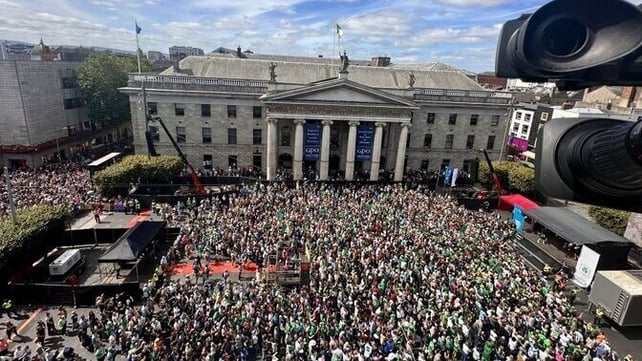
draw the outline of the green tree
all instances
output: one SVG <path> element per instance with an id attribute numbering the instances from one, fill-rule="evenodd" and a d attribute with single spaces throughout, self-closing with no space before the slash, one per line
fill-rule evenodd
<path id="1" fill-rule="evenodd" d="M 145 155 L 132 155 L 124 158 L 119 162 L 101 171 L 97 172 L 94 176 L 94 182 L 102 194 L 109 195 L 121 195 L 127 193 L 131 184 L 168 184 L 176 180 L 184 166 L 183 162 L 178 157 L 172 156 L 167 156 L 149 157 Z"/>
<path id="2" fill-rule="evenodd" d="M 131 119 L 129 97 L 119 92 L 118 88 L 127 86 L 128 80 L 128 73 L 137 71 L 137 59 L 133 57 L 120 57 L 101 53 L 91 55 L 78 67 L 78 84 L 84 99 L 88 107 L 88 115 L 91 120 L 98 123 L 104 127 L 108 127 L 132 120 Z M 145 60 L 141 65 L 142 70 L 146 72 L 151 71 L 152 67 L 150 63 Z"/>
<path id="3" fill-rule="evenodd" d="M 517 162 L 497 161 L 493 161 L 492 163 L 496 173 L 503 188 L 508 191 L 514 193 L 520 193 L 530 198 L 536 196 L 536 190 L 534 182 L 534 170 Z M 492 187 L 493 185 L 488 166 L 486 162 L 480 162 L 479 173 L 479 181 L 487 186 Z"/>
<path id="4" fill-rule="evenodd" d="M 588 214 L 599 225 L 615 233 L 622 236 L 626 229 L 630 215 L 630 212 L 608 208 L 595 206 L 590 206 Z"/>

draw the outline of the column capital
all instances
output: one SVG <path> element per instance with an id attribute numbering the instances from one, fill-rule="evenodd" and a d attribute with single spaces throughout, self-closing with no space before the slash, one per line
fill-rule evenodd
<path id="1" fill-rule="evenodd" d="M 322 125 L 327 126 L 325 125 L 329 126 L 333 124 L 333 121 L 331 120 L 322 120 L 321 123 Z"/>
<path id="2" fill-rule="evenodd" d="M 302 125 L 306 123 L 306 120 L 304 119 L 294 119 L 293 122 L 297 125 Z"/>
<path id="3" fill-rule="evenodd" d="M 399 124 L 401 125 L 399 126 L 409 128 L 413 125 L 409 122 L 403 122 Z"/>
<path id="4" fill-rule="evenodd" d="M 387 124 L 387 122 L 376 122 L 374 123 L 376 127 L 385 127 Z"/>
<path id="5" fill-rule="evenodd" d="M 350 121 L 348 122 L 349 126 L 356 126 L 360 125 L 360 122 L 358 121 Z"/>
<path id="6" fill-rule="evenodd" d="M 266 123 L 271 124 L 277 124 L 278 122 L 278 118 L 272 117 L 266 117 Z"/>

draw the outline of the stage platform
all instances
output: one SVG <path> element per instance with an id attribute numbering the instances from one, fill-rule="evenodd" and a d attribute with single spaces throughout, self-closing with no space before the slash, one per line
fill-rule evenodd
<path id="1" fill-rule="evenodd" d="M 110 212 L 104 213 L 100 216 L 101 222 L 97 223 L 92 212 L 90 212 L 83 216 L 73 220 L 71 224 L 71 231 L 76 231 L 92 229 L 102 230 L 109 229 L 127 229 L 132 227 L 138 222 L 153 219 L 150 211 L 143 211 L 140 215 L 134 214 L 127 214 L 123 212 Z M 157 216 L 156 218 L 161 218 Z"/>

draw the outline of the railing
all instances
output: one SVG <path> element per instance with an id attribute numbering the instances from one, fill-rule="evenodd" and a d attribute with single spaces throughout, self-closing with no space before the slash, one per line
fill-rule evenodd
<path id="1" fill-rule="evenodd" d="M 267 81 L 257 80 L 232 79 L 226 78 L 201 77 L 182 75 L 151 75 L 129 74 L 129 81 L 152 83 L 188 84 L 193 85 L 220 86 L 252 87 L 267 88 Z"/>
<path id="2" fill-rule="evenodd" d="M 457 97 L 463 101 L 467 101 L 472 98 L 481 100 L 483 102 L 496 102 L 499 100 L 504 100 L 507 105 L 514 96 L 510 93 L 506 92 L 488 91 L 467 91 L 457 90 L 435 89 L 417 89 L 416 94 L 421 100 L 422 96 L 433 97 L 447 97 L 452 98 L 452 101 L 458 101 Z"/>

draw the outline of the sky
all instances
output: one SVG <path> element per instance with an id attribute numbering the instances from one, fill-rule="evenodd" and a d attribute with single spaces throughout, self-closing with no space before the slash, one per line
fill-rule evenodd
<path id="1" fill-rule="evenodd" d="M 135 21 L 143 29 L 138 37 L 142 51 L 156 50 L 167 54 L 169 46 L 180 45 L 202 48 L 206 53 L 219 47 L 248 49 L 256 53 L 284 55 L 338 57 L 339 52 L 346 51 L 350 58 L 367 60 L 375 56 L 390 56 L 393 63 L 422 63 L 439 61 L 458 68 L 474 72 L 493 71 L 498 36 L 503 23 L 525 13 L 532 12 L 548 1 L 541 0 L 368 0 L 64 0 L 0 0 L 0 39 L 17 40 L 35 43 L 42 38 L 47 45 L 71 45 L 94 46 L 136 51 Z M 337 23 L 343 28 L 342 44 L 335 46 Z"/>

